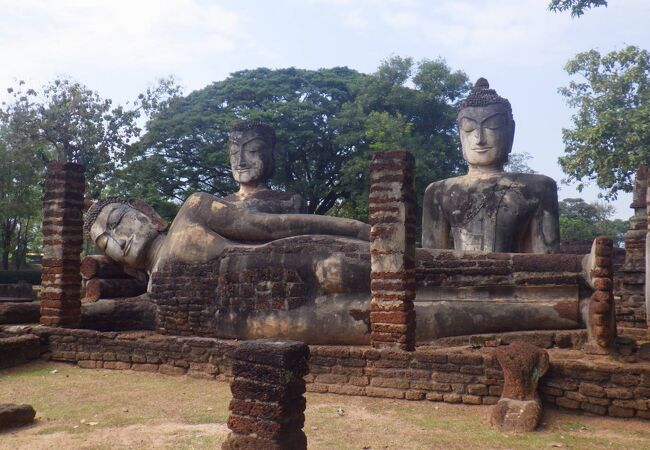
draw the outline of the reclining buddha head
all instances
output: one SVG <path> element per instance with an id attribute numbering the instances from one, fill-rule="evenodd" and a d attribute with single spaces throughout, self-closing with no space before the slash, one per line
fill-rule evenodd
<path id="1" fill-rule="evenodd" d="M 145 269 L 151 245 L 154 241 L 167 227 L 167 223 L 147 204 L 142 200 L 133 198 L 129 199 L 109 198 L 97 202 L 91 206 L 87 213 L 84 229 L 86 237 L 108 256 L 116 261 L 136 269 Z"/>
<path id="2" fill-rule="evenodd" d="M 457 119 L 462 149 L 463 157 L 469 165 L 471 170 L 479 167 L 492 168 L 501 172 L 512 149 L 515 126 L 510 103 L 507 99 L 499 96 L 494 89 L 490 89 L 488 81 L 483 78 L 479 78 L 467 98 L 459 103 Z"/>

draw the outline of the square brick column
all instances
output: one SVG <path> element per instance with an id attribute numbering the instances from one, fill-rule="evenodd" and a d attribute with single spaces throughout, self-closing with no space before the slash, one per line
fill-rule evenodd
<path id="1" fill-rule="evenodd" d="M 260 449 L 277 450 L 291 449 L 302 450 L 307 449 L 307 439 L 302 429 L 304 424 L 304 413 L 306 402 L 303 395 L 305 391 L 305 382 L 303 378 L 308 372 L 309 347 L 302 342 L 264 339 L 245 342 L 230 353 L 234 378 L 231 384 L 232 399 L 230 405 L 231 414 L 227 422 L 231 432 L 221 447 L 225 450 L 256 450 Z"/>
<path id="2" fill-rule="evenodd" d="M 415 231 L 416 209 L 414 183 L 415 158 L 407 151 L 392 151 L 373 154 L 370 176 L 369 216 L 371 227 L 371 310 L 370 317 L 372 346 L 377 348 L 394 347 L 411 351 L 415 349 L 415 314 L 413 302 L 415 297 Z"/>
<path id="3" fill-rule="evenodd" d="M 47 326 L 77 327 L 80 320 L 80 291 L 81 287 L 80 264 L 80 256 L 83 240 L 83 215 L 85 183 L 84 167 L 74 163 L 53 163 L 48 166 L 46 178 L 43 205 L 43 253 L 42 268 L 41 313 L 40 323 Z"/>

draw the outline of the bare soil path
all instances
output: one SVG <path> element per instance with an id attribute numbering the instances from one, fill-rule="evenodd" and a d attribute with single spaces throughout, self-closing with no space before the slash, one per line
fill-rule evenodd
<path id="1" fill-rule="evenodd" d="M 230 395 L 229 384 L 210 380 L 128 371 L 90 370 L 60 363 L 37 362 L 0 372 L 0 402 L 29 403 L 37 409 L 37 422 L 31 426 L 0 433 L 0 449 L 209 449 L 219 448 L 228 433 L 226 425 Z M 486 407 L 316 394 L 307 394 L 306 430 L 310 449 L 471 449 L 538 449 L 542 448 L 589 449 L 650 449 L 650 422 L 628 419 L 614 419 L 573 414 L 547 409 L 542 430 L 524 435 L 504 434 L 491 429 L 488 423 L 490 408 Z"/>

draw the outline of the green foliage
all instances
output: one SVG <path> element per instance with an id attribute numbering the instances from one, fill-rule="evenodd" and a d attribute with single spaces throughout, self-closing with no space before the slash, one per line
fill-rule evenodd
<path id="1" fill-rule="evenodd" d="M 4 104 L 0 113 L 7 129 L 7 140 L 16 148 L 35 147 L 48 147 L 60 162 L 75 162 L 84 165 L 91 195 L 97 197 L 112 174 L 115 158 L 125 151 L 131 141 L 138 137 L 141 131 L 137 124 L 142 115 L 155 110 L 163 104 L 166 96 L 172 96 L 179 92 L 171 78 L 160 80 L 158 86 L 143 93 L 131 106 L 113 106 L 112 100 L 103 98 L 82 84 L 68 79 L 58 79 L 46 84 L 40 89 L 28 88 L 22 80 L 17 86 L 7 89 L 12 101 Z"/>
<path id="2" fill-rule="evenodd" d="M 568 198 L 559 202 L 560 222 L 560 233 L 562 242 L 566 242 L 574 240 L 593 240 L 596 236 L 605 235 L 611 237 L 614 241 L 615 245 L 621 245 L 624 240 L 624 235 L 628 227 L 628 222 L 620 219 L 610 220 L 614 210 L 612 206 L 597 202 L 591 203 L 586 203 L 582 198 Z"/>
<path id="3" fill-rule="evenodd" d="M 0 130 L 0 191 L 0 238 L 1 268 L 5 270 L 9 269 L 9 262 L 12 258 L 17 269 L 26 264 L 25 258 L 30 244 L 40 232 L 41 202 L 41 190 L 40 183 L 43 177 L 45 165 L 48 155 L 46 149 L 40 146 L 27 146 L 19 147 L 8 139 L 8 133 L 6 127 Z"/>
<path id="4" fill-rule="evenodd" d="M 527 164 L 534 158 L 527 152 L 521 152 L 519 153 L 511 153 L 509 156 L 508 161 L 504 168 L 504 170 L 508 172 L 521 173 L 538 173 Z"/>
<path id="5" fill-rule="evenodd" d="M 271 124 L 277 132 L 276 165 L 272 186 L 303 194 L 310 213 L 326 213 L 367 219 L 367 173 L 371 152 L 405 148 L 415 153 L 418 164 L 417 181 L 421 193 L 430 181 L 457 173 L 463 167 L 454 127 L 455 112 L 451 104 L 468 90 L 467 77 L 461 72 L 452 72 L 442 60 L 414 62 L 409 58 L 394 57 L 381 64 L 375 74 L 366 75 L 344 67 L 314 70 L 305 70 L 293 68 L 274 70 L 263 68 L 233 73 L 229 78 L 170 102 L 147 126 L 149 132 L 125 154 L 116 190 L 138 195 L 152 202 L 181 202 L 195 191 L 205 191 L 222 197 L 237 189 L 231 175 L 226 145 L 228 130 L 235 124 L 246 119 L 257 119 Z"/>
<path id="6" fill-rule="evenodd" d="M 607 7 L 607 0 L 551 0 L 548 6 L 548 10 L 555 12 L 563 12 L 571 9 L 571 17 L 578 17 L 584 14 L 585 10 L 601 6 Z"/>
<path id="7" fill-rule="evenodd" d="M 616 198 L 618 191 L 631 192 L 633 185 L 633 174 L 639 164 L 650 162 L 650 53 L 637 47 L 629 46 L 620 51 L 611 52 L 603 56 L 596 50 L 581 53 L 567 63 L 565 69 L 571 75 L 584 76 L 584 81 L 571 81 L 569 86 L 560 89 L 560 93 L 566 97 L 569 105 L 578 110 L 573 117 L 573 128 L 562 130 L 566 155 L 559 159 L 560 164 L 571 180 L 594 180 L 601 189 L 606 191 L 605 198 Z"/>

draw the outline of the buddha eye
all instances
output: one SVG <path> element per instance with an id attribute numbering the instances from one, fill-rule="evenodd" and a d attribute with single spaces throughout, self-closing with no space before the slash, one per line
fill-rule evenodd
<path id="1" fill-rule="evenodd" d="M 473 120 L 466 117 L 464 117 L 460 119 L 459 126 L 462 131 L 466 132 L 470 132 L 474 131 L 477 127 L 478 126 L 477 122 Z"/>
<path id="2" fill-rule="evenodd" d="M 112 230 L 118 226 L 127 211 L 127 207 L 121 207 L 123 208 L 118 208 L 112 211 L 109 216 L 106 224 L 107 230 Z"/>
<path id="3" fill-rule="evenodd" d="M 502 127 L 505 126 L 505 118 L 502 114 L 498 114 L 491 117 L 490 117 L 483 122 L 483 127 L 490 129 L 497 129 Z"/>

